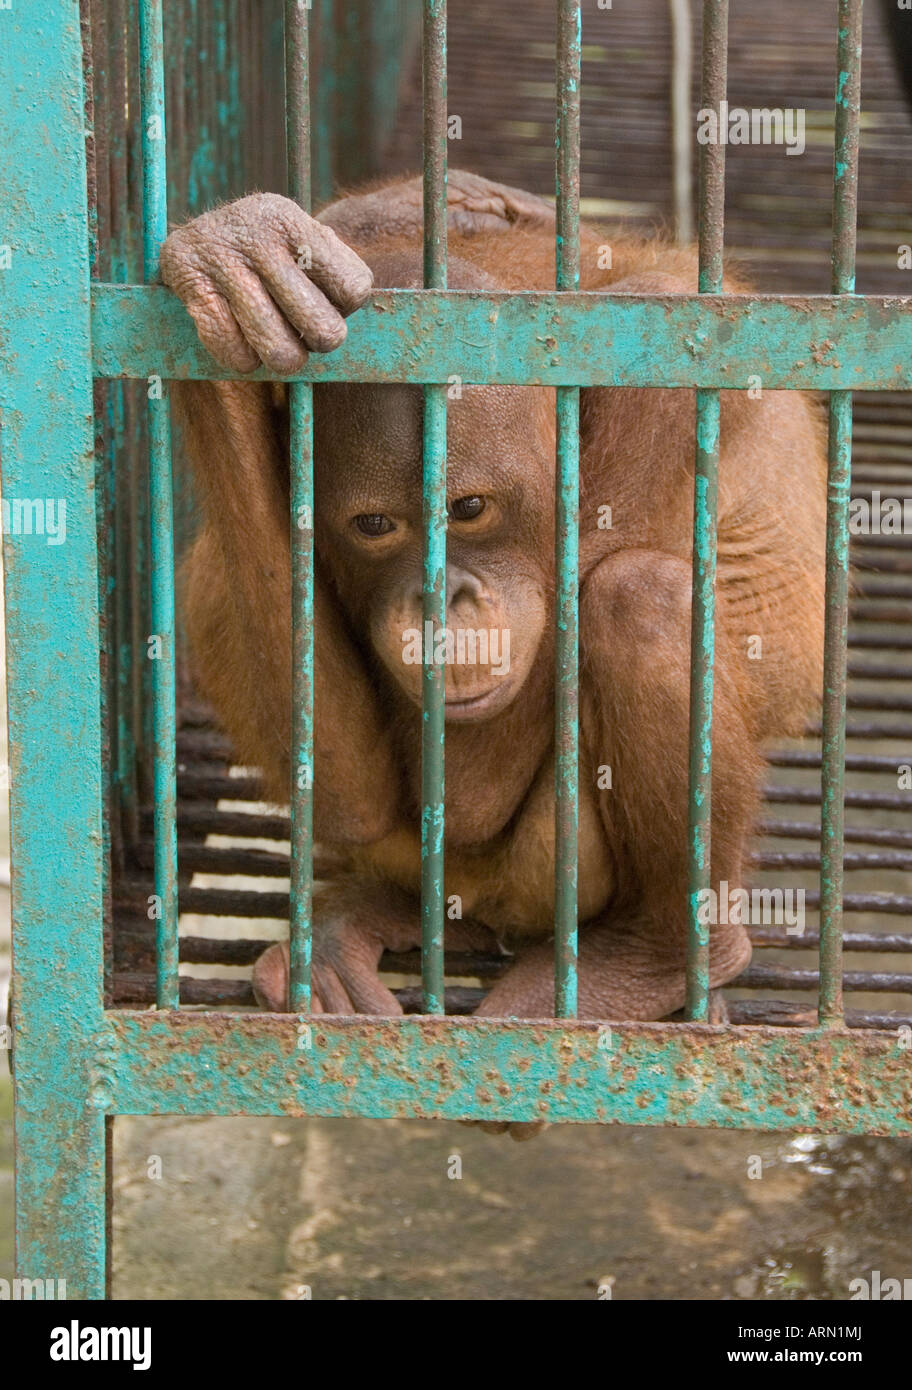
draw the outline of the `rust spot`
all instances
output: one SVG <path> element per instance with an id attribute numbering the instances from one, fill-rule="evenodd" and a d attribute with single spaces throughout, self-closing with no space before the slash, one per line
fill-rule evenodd
<path id="1" fill-rule="evenodd" d="M 827 360 L 835 352 L 836 344 L 829 339 L 825 339 L 822 343 L 811 342 L 810 347 L 810 353 L 815 363 L 819 366 L 830 365 L 836 367 L 839 365 L 838 360 L 834 358 L 829 361 Z"/>

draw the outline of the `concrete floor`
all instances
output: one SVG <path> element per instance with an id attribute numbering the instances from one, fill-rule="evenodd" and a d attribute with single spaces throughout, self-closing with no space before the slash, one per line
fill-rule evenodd
<path id="1" fill-rule="evenodd" d="M 367 1121 L 148 1120 L 121 1122 L 116 1143 L 115 1250 L 114 1292 L 118 1297 L 259 1299 L 588 1300 L 609 1286 L 616 1299 L 845 1299 L 850 1279 L 875 1269 L 901 1277 L 912 1269 L 910 1144 L 904 1141 L 838 1140 L 831 1144 L 744 1133 L 604 1129 L 572 1126 L 548 1131 L 526 1145 L 450 1123 Z M 746 1176 L 753 1155 L 762 1158 L 762 1178 Z M 160 1157 L 162 1178 L 150 1178 L 152 1155 Z M 461 1158 L 461 1178 L 451 1178 L 456 1154 Z"/>

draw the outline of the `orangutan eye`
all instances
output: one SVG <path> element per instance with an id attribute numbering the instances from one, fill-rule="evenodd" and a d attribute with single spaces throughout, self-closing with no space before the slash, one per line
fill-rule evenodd
<path id="1" fill-rule="evenodd" d="M 395 529 L 393 522 L 383 514 L 360 514 L 354 518 L 354 523 L 357 528 L 364 536 L 373 538 L 388 534 Z"/>
<path id="2" fill-rule="evenodd" d="M 484 498 L 480 496 L 468 496 L 454 501 L 451 506 L 450 513 L 453 519 L 459 521 L 467 521 L 475 519 L 483 513 L 486 503 Z"/>

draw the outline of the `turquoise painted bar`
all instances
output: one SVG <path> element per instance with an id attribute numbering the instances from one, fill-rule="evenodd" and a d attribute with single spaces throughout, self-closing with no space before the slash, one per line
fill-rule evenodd
<path id="1" fill-rule="evenodd" d="M 579 700 L 578 679 L 579 651 L 579 390 L 570 386 L 557 391 L 557 473 L 555 530 L 557 551 L 557 580 L 555 640 L 555 877 L 554 909 L 555 939 L 555 1015 L 560 1018 L 575 1018 L 578 1010 L 578 938 Z"/>
<path id="2" fill-rule="evenodd" d="M 292 663 L 294 687 L 292 706 L 292 745 L 295 755 L 290 792 L 291 846 L 289 964 L 289 1005 L 296 1013 L 309 1014 L 311 1004 L 313 877 L 314 698 L 314 688 L 313 419 L 312 387 L 300 382 L 291 389 L 289 406 L 289 440 L 291 501 L 292 629 Z"/>
<path id="3" fill-rule="evenodd" d="M 146 654 L 152 665 L 154 872 L 156 939 L 156 999 L 159 1008 L 173 1008 L 179 1005 L 178 897 L 176 755 L 176 660 L 174 570 L 174 518 L 170 404 L 159 372 L 149 372 L 148 404 L 150 497 L 151 625 Z M 160 247 L 167 234 L 167 191 L 162 0 L 140 0 L 139 13 L 143 191 L 143 255 L 145 280 L 158 278 Z"/>
<path id="4" fill-rule="evenodd" d="M 19 1277 L 65 1279 L 69 1298 L 102 1298 L 105 1284 L 105 1111 L 113 1096 L 97 1046 L 103 1036 L 102 829 L 99 637 L 84 109 L 79 4 L 58 2 L 0 11 L 0 180 L 10 264 L 0 272 L 0 392 L 4 499 L 52 499 L 58 526 L 65 512 L 65 541 L 51 544 L 51 533 L 4 535 L 13 909 L 16 1189 L 16 1267 Z"/>
<path id="5" fill-rule="evenodd" d="M 309 383 L 298 382 L 289 389 L 289 437 L 292 594 L 292 745 L 295 757 L 290 790 L 291 855 L 289 962 L 289 1006 L 302 1016 L 310 1013 L 312 988 L 314 720 L 314 578 L 313 391 Z M 307 8 L 292 0 L 284 0 L 286 136 L 289 194 L 303 207 L 310 208 L 311 192 L 310 86 L 309 18 Z"/>
<path id="6" fill-rule="evenodd" d="M 335 353 L 312 356 L 300 379 L 424 382 L 444 383 L 455 372 L 467 383 L 504 383 L 748 388 L 748 377 L 760 373 L 766 388 L 912 390 L 912 299 L 904 297 L 637 296 L 563 292 L 482 294 L 417 290 L 376 293 L 349 321 L 348 339 Z M 94 374 L 104 377 L 145 377 L 156 370 L 166 377 L 220 379 L 238 376 L 218 366 L 199 344 L 192 322 L 177 298 L 164 287 L 99 285 L 92 288 Z M 263 370 L 252 379 L 276 379 Z"/>
<path id="7" fill-rule="evenodd" d="M 706 1025 L 612 1024 L 610 1030 L 593 1023 L 523 1023 L 466 1018 L 342 1019 L 319 1016 L 313 1021 L 311 1046 L 303 1049 L 295 1017 L 141 1013 L 124 1011 L 110 1016 L 112 1108 L 123 1114 L 260 1114 L 516 1120 L 735 1127 L 761 1130 L 912 1134 L 912 1093 L 909 1086 L 909 1055 L 899 1034 L 865 1030 L 848 1032 Z"/>
<path id="8" fill-rule="evenodd" d="M 423 540 L 422 631 L 433 633 L 433 642 L 423 641 L 421 778 L 422 786 L 421 842 L 421 894 L 423 1011 L 428 1014 L 444 1014 L 445 726 L 445 668 L 435 660 L 436 636 L 447 624 L 447 388 L 438 384 L 424 390 L 422 514 Z M 446 0 L 424 0 L 422 48 L 423 136 L 423 278 L 426 289 L 445 291 L 447 282 L 447 134 Z"/>
<path id="9" fill-rule="evenodd" d="M 686 1012 L 688 1019 L 704 1020 L 708 1017 L 710 972 L 709 967 L 710 928 L 699 919 L 700 894 L 711 886 L 712 742 L 714 690 L 716 556 L 717 552 L 718 472 L 721 417 L 720 392 L 713 390 L 699 390 L 696 402 L 696 449 L 692 575 L 688 849 L 689 857 Z"/>
<path id="10" fill-rule="evenodd" d="M 709 1016 L 710 936 L 708 925 L 700 923 L 698 909 L 701 893 L 711 886 L 713 721 L 715 662 L 715 597 L 717 558 L 719 452 L 721 441 L 721 402 L 718 389 L 700 388 L 696 395 L 696 431 L 692 555 L 692 600 L 691 611 L 688 778 L 688 880 L 685 1015 L 690 1020 L 705 1021 Z M 699 167 L 699 260 L 698 287 L 701 295 L 721 293 L 723 284 L 725 177 L 725 144 L 717 142 L 701 145 Z M 720 111 L 727 94 L 728 0 L 704 0 L 702 14 L 701 109 Z"/>
<path id="11" fill-rule="evenodd" d="M 849 509 L 851 493 L 853 406 L 851 392 L 833 392 L 829 399 L 824 669 L 822 723 L 820 919 L 820 976 L 818 1015 L 821 1026 L 841 1027 L 843 1017 L 843 967 L 844 811 L 847 645 L 849 598 Z M 832 288 L 835 294 L 853 295 L 855 285 L 856 235 L 861 95 L 862 0 L 840 0 L 836 60 Z"/>
<path id="12" fill-rule="evenodd" d="M 579 741 L 579 454 L 580 396 L 578 386 L 560 386 L 556 393 L 555 563 L 556 581 L 555 666 L 555 863 L 554 886 L 555 1015 L 560 1018 L 575 1018 L 578 1007 L 578 909 Z M 555 282 L 558 292 L 578 292 L 580 277 L 580 228 L 579 205 L 580 157 L 581 13 L 578 0 L 559 0 L 557 8 L 555 158 Z"/>
<path id="13" fill-rule="evenodd" d="M 444 956 L 445 771 L 444 754 L 445 730 L 445 668 L 434 659 L 435 644 L 424 639 L 422 679 L 422 739 L 421 892 L 423 1012 L 436 1015 L 444 1012 Z M 424 544 L 422 599 L 422 631 L 426 634 L 430 622 L 434 635 L 446 626 L 447 603 L 446 538 L 447 528 L 446 457 L 447 387 L 433 386 L 425 389 L 423 420 L 423 514 Z"/>

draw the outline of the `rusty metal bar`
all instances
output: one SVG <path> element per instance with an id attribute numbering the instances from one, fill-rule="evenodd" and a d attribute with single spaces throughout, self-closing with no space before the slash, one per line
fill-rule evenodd
<path id="1" fill-rule="evenodd" d="M 686 1012 L 688 1019 L 704 1021 L 708 1018 L 709 991 L 710 928 L 700 920 L 700 898 L 710 886 L 712 799 L 711 795 L 715 596 L 720 428 L 720 397 L 717 388 L 696 391 L 696 456 L 693 533 L 689 769 L 689 910 L 686 969 Z M 716 295 L 722 291 L 724 234 L 725 144 L 720 139 L 701 145 L 699 179 L 699 293 Z M 703 0 L 702 109 L 713 109 L 720 120 L 727 87 L 728 0 Z"/>
<path id="2" fill-rule="evenodd" d="M 157 1003 L 160 1008 L 178 1008 L 178 881 L 176 821 L 176 754 L 174 566 L 174 516 L 169 402 L 160 377 L 151 377 L 148 393 L 152 629 L 147 653 L 152 662 L 155 846 L 154 884 L 157 916 Z M 141 0 L 139 14 L 143 189 L 143 246 L 144 278 L 150 282 L 159 276 L 159 250 L 167 234 L 167 189 L 162 0 Z"/>
<path id="3" fill-rule="evenodd" d="M 91 1062 L 103 1034 L 104 887 L 100 721 L 99 604 L 92 430 L 86 124 L 78 5 L 6 6 L 0 17 L 0 161 L 5 253 L 0 361 L 4 499 L 43 498 L 66 529 L 57 535 L 61 545 L 35 544 L 32 532 L 3 526 L 10 751 L 10 826 L 15 885 L 12 908 L 15 1008 L 11 1016 L 16 1157 L 16 1277 L 65 1276 L 71 1299 L 105 1297 L 105 1086 Z"/>
<path id="4" fill-rule="evenodd" d="M 757 372 L 768 389 L 912 390 L 912 359 L 906 347 L 912 319 L 912 298 L 887 296 L 654 295 L 594 295 L 590 292 L 377 290 L 350 321 L 346 342 L 330 354 L 312 354 L 303 369 L 286 377 L 260 368 L 242 379 L 420 383 L 446 380 L 453 367 L 453 339 L 439 329 L 458 310 L 461 329 L 459 353 L 462 383 L 516 383 L 524 385 L 644 386 L 736 388 Z M 193 324 L 180 302 L 163 287 L 93 285 L 93 365 L 96 376 L 144 377 L 155 367 L 179 379 L 240 379 L 242 374 L 217 366 L 198 341 Z M 838 353 L 819 350 L 826 341 L 839 344 Z"/>
<path id="5" fill-rule="evenodd" d="M 311 1006 L 313 835 L 314 690 L 313 505 L 313 387 L 300 381 L 289 387 L 293 656 L 291 830 L 291 886 L 289 1003 L 292 1012 L 309 1013 Z M 310 110 L 307 6 L 300 0 L 285 0 L 285 28 L 286 136 L 290 196 L 305 208 L 310 207 Z"/>
<path id="6" fill-rule="evenodd" d="M 135 654 L 131 709 L 134 735 L 138 751 L 138 774 L 151 781 L 154 752 L 152 725 L 152 690 L 153 664 L 146 657 L 147 638 L 151 628 L 151 583 L 150 576 L 148 407 L 139 390 L 125 392 L 125 434 L 133 465 L 128 474 L 132 576 L 131 599 L 131 637 Z M 127 194 L 125 252 L 127 279 L 134 287 L 143 275 L 142 122 L 136 117 L 141 111 L 141 70 L 136 6 L 124 0 L 122 15 L 113 17 L 124 21 L 125 77 L 124 130 L 125 134 Z M 158 337 L 145 370 L 138 375 L 144 383 L 156 371 L 168 376 L 162 361 L 163 337 Z M 145 292 L 167 296 L 169 292 L 159 286 Z"/>
<path id="7" fill-rule="evenodd" d="M 439 385 L 424 386 L 423 445 L 423 667 L 421 885 L 423 1009 L 428 1015 L 444 1012 L 444 806 L 445 670 L 435 658 L 438 632 L 445 626 L 447 613 L 446 554 L 447 501 L 446 492 L 446 453 L 447 387 Z M 424 208 L 424 281 L 426 289 L 445 289 L 447 281 L 447 171 L 446 0 L 425 0 L 423 42 L 424 156 L 423 204 Z"/>
<path id="8" fill-rule="evenodd" d="M 554 913 L 555 968 L 555 1015 L 560 1018 L 575 1018 L 578 1006 L 578 816 L 579 772 L 578 629 L 579 467 L 579 386 L 562 386 L 557 389 L 556 416 L 555 562 L 556 566 L 555 703 L 555 890 Z M 580 275 L 579 207 L 580 149 L 581 13 L 578 0 L 559 0 L 557 22 L 555 161 L 556 201 L 556 290 L 578 291 Z"/>
<path id="9" fill-rule="evenodd" d="M 116 659 L 115 663 L 117 736 L 115 780 L 121 829 L 131 843 L 137 837 L 136 732 L 133 719 L 133 693 L 138 655 L 132 639 L 132 588 L 140 582 L 132 545 L 131 493 L 135 487 L 135 470 L 125 469 L 126 417 L 125 390 L 123 383 L 110 394 L 112 456 L 114 463 L 114 546 Z M 124 0 L 112 0 L 104 7 L 105 21 L 98 26 L 104 41 L 106 76 L 106 114 L 110 197 L 109 224 L 111 278 L 116 282 L 129 281 L 128 250 L 128 209 L 127 150 L 125 120 L 127 101 L 127 64 L 124 39 L 125 23 Z"/>
<path id="10" fill-rule="evenodd" d="M 842 937 L 843 925 L 844 787 L 845 772 L 847 635 L 849 600 L 849 506 L 851 489 L 852 397 L 850 390 L 830 394 L 829 410 L 826 558 L 826 594 L 821 791 L 820 951 L 819 1020 L 823 1027 L 843 1027 Z M 850 295 L 854 293 L 861 85 L 862 0 L 839 0 L 834 167 L 832 293 Z"/>
<path id="11" fill-rule="evenodd" d="M 897 1041 L 895 1030 L 864 1035 L 737 1028 L 705 1030 L 646 1023 L 613 1025 L 611 1062 L 606 1066 L 599 1024 L 540 1020 L 528 1023 L 472 1018 L 320 1019 L 314 1024 L 315 1047 L 299 1049 L 295 1018 L 265 1015 L 254 1030 L 238 1015 L 117 1011 L 109 1016 L 110 1046 L 106 1063 L 115 1114 L 193 1113 L 197 1114 L 346 1115 L 445 1119 L 484 1118 L 602 1123 L 716 1125 L 721 1121 L 756 1129 L 899 1134 L 912 1132 L 912 1104 L 908 1084 L 908 1055 Z M 851 1089 L 834 1090 L 834 1077 L 851 1076 Z M 477 1082 L 492 1073 L 499 1083 L 489 1091 Z M 198 1078 L 192 1095 L 187 1096 L 186 1075 Z"/>

